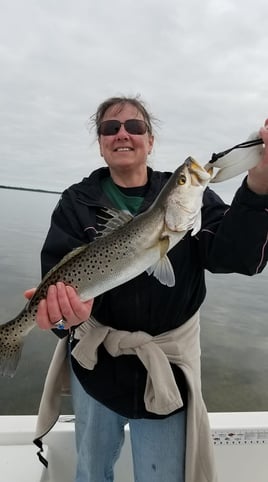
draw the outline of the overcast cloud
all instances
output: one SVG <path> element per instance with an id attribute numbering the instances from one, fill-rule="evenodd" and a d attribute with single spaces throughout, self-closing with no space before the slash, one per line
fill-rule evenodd
<path id="1" fill-rule="evenodd" d="M 141 95 L 154 115 L 160 120 L 153 154 L 150 160 L 154 168 L 172 171 L 190 154 L 202 163 L 207 162 L 213 152 L 222 150 L 246 139 L 251 132 L 257 130 L 268 115 L 267 0 L 257 0 L 253 3 L 245 0 L 135 0 L 97 0 L 0 0 L 0 183 L 60 190 L 85 176 L 103 162 L 99 156 L 94 131 L 89 131 L 88 120 L 105 97 L 120 94 Z M 215 190 L 229 197 L 239 183 L 237 179 L 215 186 Z"/>

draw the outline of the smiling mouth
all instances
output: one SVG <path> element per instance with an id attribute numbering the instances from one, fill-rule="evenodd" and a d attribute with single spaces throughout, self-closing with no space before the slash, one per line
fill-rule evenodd
<path id="1" fill-rule="evenodd" d="M 134 149 L 130 147 L 117 147 L 119 148 L 115 148 L 114 151 L 117 152 L 126 152 L 133 151 Z"/>

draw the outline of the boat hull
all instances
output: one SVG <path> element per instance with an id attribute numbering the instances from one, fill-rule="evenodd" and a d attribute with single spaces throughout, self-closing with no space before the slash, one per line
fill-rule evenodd
<path id="1" fill-rule="evenodd" d="M 36 416 L 0 416 L 0 471 L 2 479 L 6 482 L 13 482 L 17 479 L 21 482 L 28 482 L 32 479 L 36 482 L 74 482 L 75 459 L 74 422 L 73 416 L 61 416 L 54 428 L 44 439 L 44 455 L 49 462 L 48 470 L 40 463 L 36 455 L 37 449 L 32 442 L 34 435 L 36 423 Z M 219 482 L 235 482 L 239 481 L 248 482 L 267 482 L 268 474 L 268 412 L 237 412 L 235 413 L 210 413 L 209 416 L 219 478 Z M 133 482 L 131 453 L 129 431 L 127 425 L 125 443 L 120 457 L 115 469 L 115 482 Z"/>

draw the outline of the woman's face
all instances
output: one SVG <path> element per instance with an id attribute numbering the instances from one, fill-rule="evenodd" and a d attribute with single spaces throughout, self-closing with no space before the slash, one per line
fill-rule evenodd
<path id="1" fill-rule="evenodd" d="M 153 147 L 154 137 L 147 131 L 143 134 L 132 134 L 128 133 L 123 124 L 122 124 L 119 131 L 116 134 L 107 136 L 100 134 L 99 139 L 100 152 L 109 167 L 113 169 L 119 168 L 120 170 L 125 167 L 127 171 L 131 168 L 139 168 L 142 164 L 146 166 L 147 157 L 150 153 Z M 101 121 L 112 120 L 118 120 L 122 123 L 124 122 L 129 119 L 139 119 L 144 121 L 143 115 L 132 105 L 127 103 L 123 106 L 115 105 L 107 109 Z"/>

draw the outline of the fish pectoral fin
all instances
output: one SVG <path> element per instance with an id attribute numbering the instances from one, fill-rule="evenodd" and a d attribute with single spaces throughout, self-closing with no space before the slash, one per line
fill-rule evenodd
<path id="1" fill-rule="evenodd" d="M 152 266 L 147 269 L 147 273 L 150 275 L 152 274 L 159 282 L 166 286 L 171 287 L 175 285 L 175 277 L 172 265 L 166 253 L 168 252 L 170 244 L 169 237 L 168 235 L 163 234 L 161 239 L 159 239 L 160 259 Z"/>
<path id="2" fill-rule="evenodd" d="M 175 284 L 175 276 L 173 268 L 169 259 L 167 255 L 161 257 L 155 264 L 147 269 L 147 271 L 148 275 L 152 275 L 161 283 L 169 287 L 173 287 Z"/>
<path id="3" fill-rule="evenodd" d="M 168 235 L 161 235 L 163 236 L 159 239 L 160 257 L 163 258 L 165 256 L 168 251 L 170 243 Z"/>

